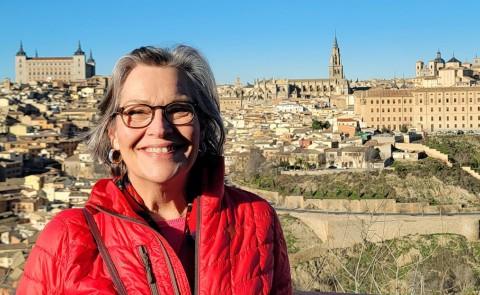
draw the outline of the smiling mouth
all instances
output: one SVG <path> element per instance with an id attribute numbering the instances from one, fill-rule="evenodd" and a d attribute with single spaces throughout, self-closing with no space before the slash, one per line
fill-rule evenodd
<path id="1" fill-rule="evenodd" d="M 183 146 L 179 145 L 168 145 L 170 146 L 160 147 L 150 147 L 144 148 L 145 151 L 149 153 L 164 154 L 171 153 L 181 148 Z"/>

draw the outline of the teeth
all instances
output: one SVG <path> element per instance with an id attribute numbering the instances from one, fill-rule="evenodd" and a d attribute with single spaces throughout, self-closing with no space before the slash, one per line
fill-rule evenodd
<path id="1" fill-rule="evenodd" d="M 167 153 L 171 151 L 173 149 L 170 146 L 168 147 L 152 147 L 146 148 L 146 151 L 152 153 Z"/>

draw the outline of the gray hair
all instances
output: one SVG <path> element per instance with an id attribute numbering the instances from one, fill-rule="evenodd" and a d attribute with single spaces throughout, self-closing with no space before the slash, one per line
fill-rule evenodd
<path id="1" fill-rule="evenodd" d="M 104 98 L 100 104 L 97 125 L 89 132 L 87 143 L 94 158 L 100 162 L 108 165 L 113 176 L 120 176 L 126 173 L 126 167 L 123 162 L 119 165 L 112 164 L 108 159 L 108 153 L 112 148 L 108 132 L 113 123 L 114 114 L 119 107 L 121 90 L 130 72 L 139 64 L 158 66 L 168 66 L 173 67 L 183 72 L 192 84 L 195 92 L 192 98 L 197 105 L 197 114 L 199 119 L 201 132 L 200 147 L 201 154 L 216 155 L 222 155 L 225 136 L 225 132 L 220 113 L 219 101 L 213 74 L 205 58 L 194 48 L 182 44 L 173 49 L 159 48 L 148 46 L 138 48 L 119 59 L 114 68 L 110 85 Z"/>

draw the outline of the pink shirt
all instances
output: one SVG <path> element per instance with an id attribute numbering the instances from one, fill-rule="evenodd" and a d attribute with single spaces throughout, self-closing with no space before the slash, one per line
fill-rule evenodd
<path id="1" fill-rule="evenodd" d="M 170 245 L 175 251 L 179 256 L 181 248 L 185 235 L 185 225 L 186 217 L 180 217 L 175 219 L 169 220 L 156 220 L 154 219 L 158 226 L 162 234 L 169 243 Z"/>

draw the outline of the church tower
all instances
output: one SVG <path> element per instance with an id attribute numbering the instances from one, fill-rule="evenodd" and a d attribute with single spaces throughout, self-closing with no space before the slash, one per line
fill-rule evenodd
<path id="1" fill-rule="evenodd" d="M 28 83 L 29 79 L 28 70 L 27 55 L 23 48 L 23 44 L 24 43 L 20 42 L 20 47 L 15 57 L 15 81 L 18 83 Z"/>
<path id="2" fill-rule="evenodd" d="M 336 35 L 335 35 L 332 49 L 332 53 L 330 58 L 329 69 L 329 78 L 332 79 L 344 79 L 343 66 L 341 62 L 340 51 L 338 44 Z"/>
<path id="3" fill-rule="evenodd" d="M 86 61 L 85 52 L 82 50 L 80 40 L 78 43 L 78 47 L 73 56 L 73 60 L 72 71 L 71 80 L 74 81 L 78 81 L 85 80 L 86 76 Z"/>

